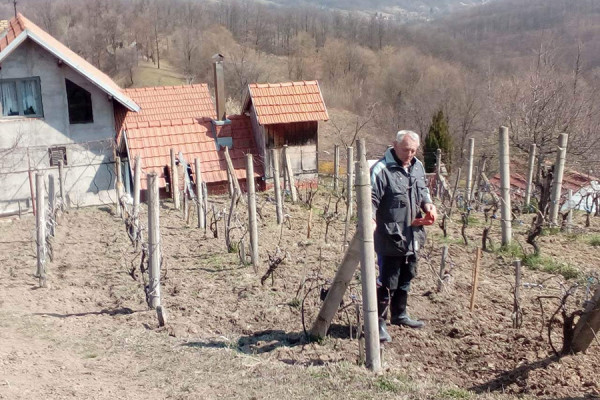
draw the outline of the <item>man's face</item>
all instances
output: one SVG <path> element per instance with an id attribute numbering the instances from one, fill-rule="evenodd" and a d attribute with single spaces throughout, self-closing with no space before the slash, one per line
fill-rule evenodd
<path id="1" fill-rule="evenodd" d="M 408 166 L 411 162 L 415 155 L 419 147 L 416 141 L 412 139 L 407 135 L 405 135 L 401 142 L 394 141 L 393 146 L 397 156 L 402 162 L 404 166 Z"/>

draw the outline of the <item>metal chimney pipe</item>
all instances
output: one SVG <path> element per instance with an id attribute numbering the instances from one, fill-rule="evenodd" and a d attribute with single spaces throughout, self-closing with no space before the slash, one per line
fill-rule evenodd
<path id="1" fill-rule="evenodd" d="M 213 57 L 214 61 L 213 66 L 214 75 L 215 95 L 216 106 L 217 116 L 217 120 L 224 121 L 226 118 L 226 105 L 225 90 L 224 79 L 223 60 L 223 56 L 220 54 L 215 54 Z"/>

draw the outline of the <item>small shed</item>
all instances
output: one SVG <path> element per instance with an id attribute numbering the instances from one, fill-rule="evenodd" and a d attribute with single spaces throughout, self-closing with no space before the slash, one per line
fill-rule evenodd
<path id="1" fill-rule="evenodd" d="M 299 82 L 250 84 L 243 105 L 242 112 L 250 117 L 258 154 L 264 158 L 264 173 L 266 179 L 272 178 L 270 149 L 280 150 L 287 145 L 288 152 L 294 173 L 299 181 L 313 181 L 317 179 L 318 173 L 318 122 L 329 120 L 328 115 L 318 82 L 314 81 L 303 81 Z"/>

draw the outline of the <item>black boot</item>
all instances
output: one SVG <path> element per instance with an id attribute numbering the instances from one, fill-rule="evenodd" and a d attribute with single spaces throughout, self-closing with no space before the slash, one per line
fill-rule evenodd
<path id="1" fill-rule="evenodd" d="M 392 338 L 391 337 L 387 331 L 387 328 L 385 319 L 381 318 L 380 317 L 378 321 L 379 323 L 379 338 L 380 342 L 384 342 L 387 343 L 392 342 Z"/>
<path id="2" fill-rule="evenodd" d="M 426 324 L 422 321 L 416 320 L 410 318 L 406 311 L 408 295 L 408 291 L 397 289 L 393 295 L 391 301 L 391 323 L 395 325 L 411 327 L 412 328 L 421 328 Z"/>

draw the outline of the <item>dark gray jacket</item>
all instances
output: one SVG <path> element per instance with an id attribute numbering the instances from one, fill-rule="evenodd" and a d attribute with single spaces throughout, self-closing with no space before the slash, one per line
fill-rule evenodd
<path id="1" fill-rule="evenodd" d="M 432 202 L 427 184 L 423 164 L 414 157 L 407 171 L 397 162 L 393 152 L 393 148 L 389 148 L 384 155 L 371 169 L 372 205 L 373 218 L 376 220 L 377 226 L 375 233 L 375 249 L 378 254 L 389 256 L 397 256 L 415 254 L 425 243 L 425 232 L 423 227 L 412 228 L 411 224 L 414 219 L 421 216 L 421 208 L 426 204 Z"/>

